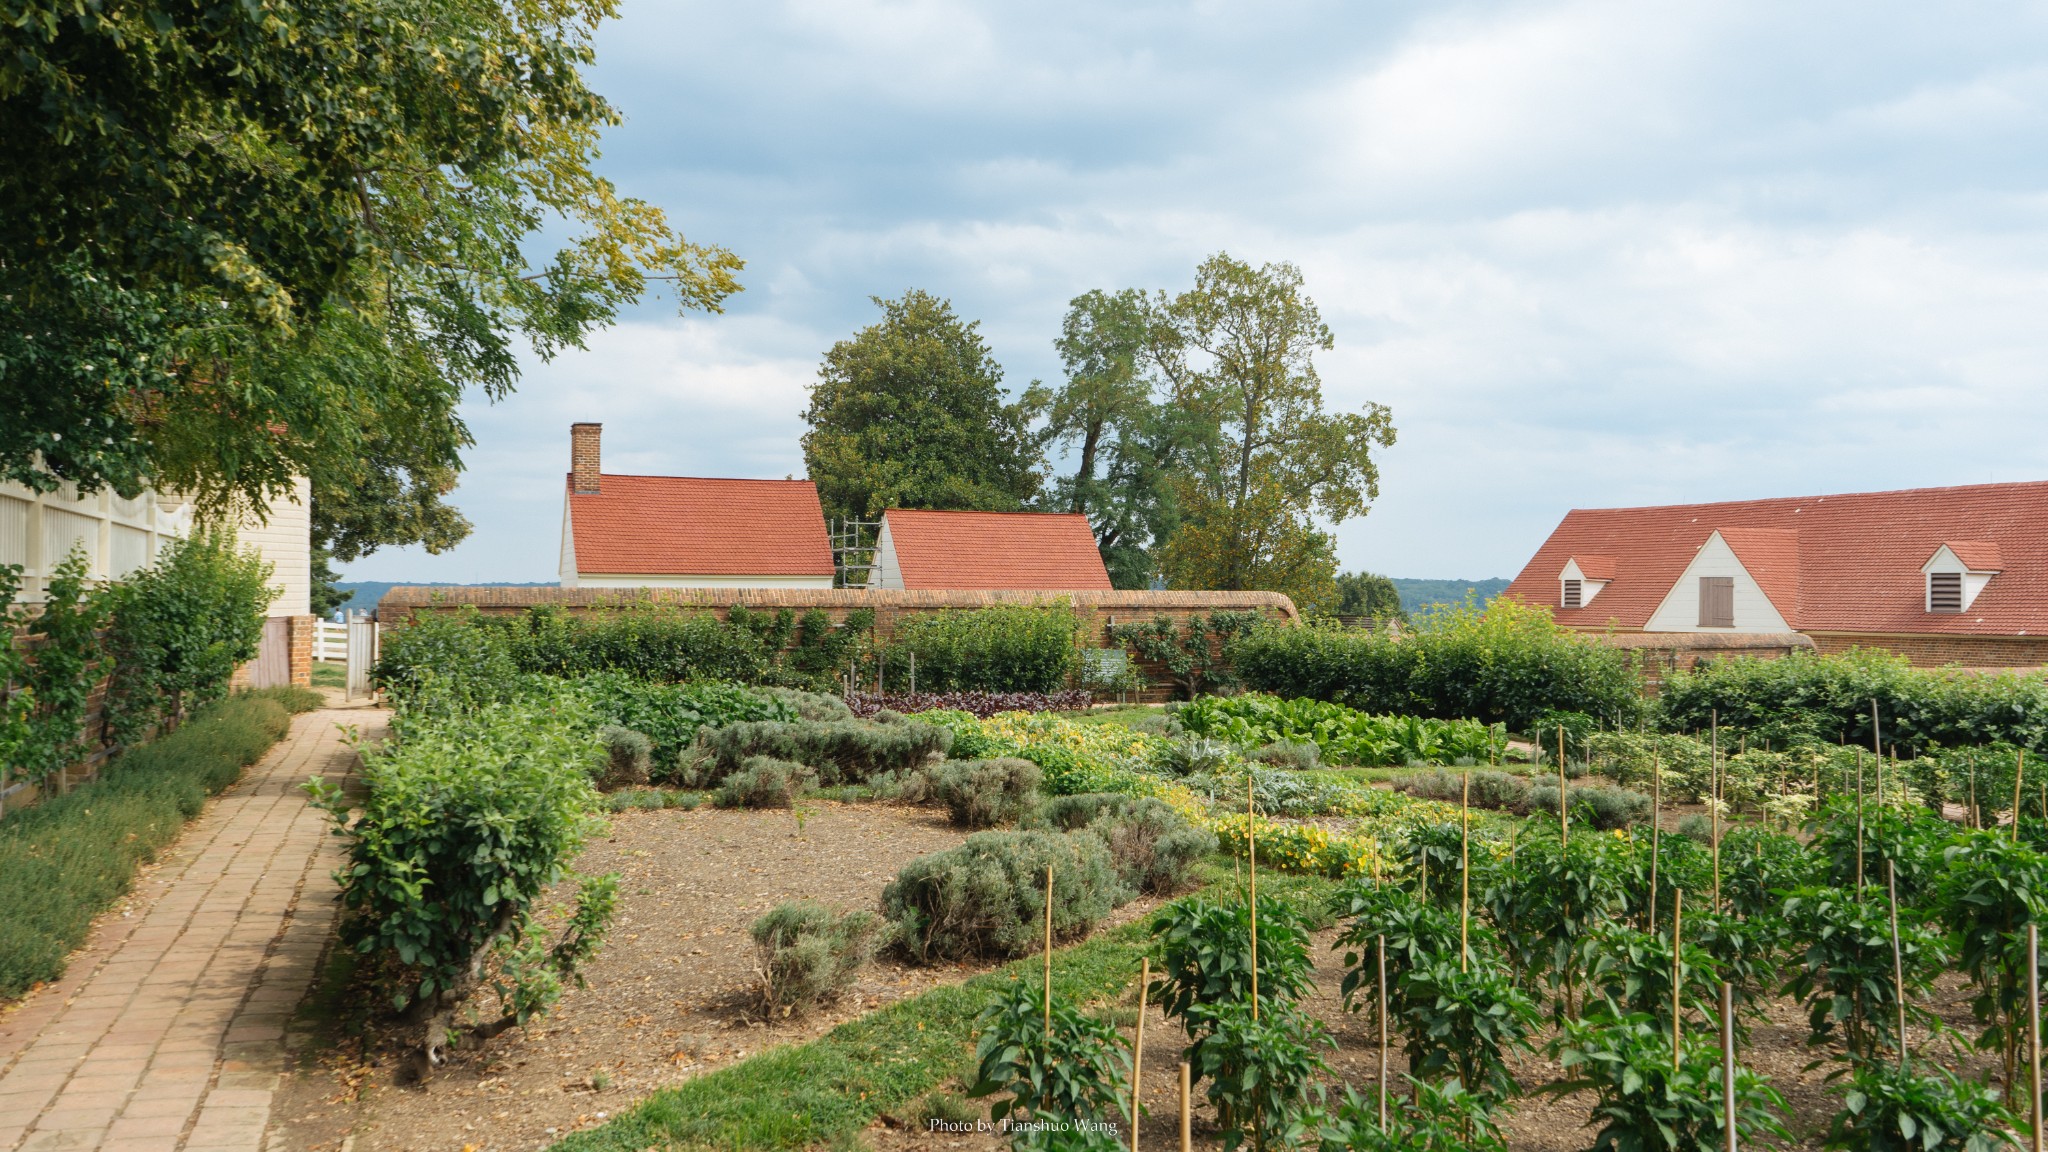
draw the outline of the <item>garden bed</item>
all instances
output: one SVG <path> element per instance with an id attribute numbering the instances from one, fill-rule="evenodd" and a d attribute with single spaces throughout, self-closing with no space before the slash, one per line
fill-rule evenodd
<path id="1" fill-rule="evenodd" d="M 335 1042 L 312 1055 L 272 1112 L 289 1148 L 334 1149 L 351 1133 L 355 1152 L 466 1148 L 482 1151 L 536 1149 L 624 1110 L 654 1090 L 723 1067 L 772 1046 L 806 1041 L 853 1017 L 943 984 L 956 983 L 995 964 L 911 967 L 884 953 L 845 998 L 809 1016 L 763 1020 L 755 995 L 752 921 L 780 901 L 809 897 L 843 909 L 878 907 L 880 891 L 906 862 L 964 840 L 937 809 L 811 801 L 800 833 L 792 813 L 710 809 L 631 811 L 612 814 L 610 835 L 592 842 L 576 865 L 582 870 L 621 872 L 620 910 L 610 938 L 587 969 L 589 987 L 569 990 L 548 1016 L 455 1057 L 423 1087 L 394 1087 L 391 1075 L 410 1036 L 382 1020 L 363 1038 L 338 1039 L 362 1023 L 346 1012 L 308 1023 L 329 1030 Z M 1142 900 L 1118 912 L 1112 924 L 1143 916 L 1157 901 Z"/>

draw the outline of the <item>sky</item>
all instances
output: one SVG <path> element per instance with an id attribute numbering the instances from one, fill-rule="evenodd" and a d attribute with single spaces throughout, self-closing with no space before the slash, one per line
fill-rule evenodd
<path id="1" fill-rule="evenodd" d="M 1185 289 L 1206 255 L 1297 264 L 1336 341 L 1317 361 L 1328 408 L 1389 405 L 1399 440 L 1380 455 L 1381 492 L 1369 515 L 1335 526 L 1341 566 L 1405 577 L 1513 576 L 1568 509 L 2048 478 L 2048 4 L 1740 2 L 1014 4 L 627 0 L 599 34 L 593 83 L 626 117 L 606 138 L 600 172 L 667 211 L 691 239 L 726 246 L 747 261 L 743 292 L 719 315 L 678 312 L 672 299 L 651 299 L 549 363 L 529 357 L 516 395 L 464 408 L 477 441 L 455 500 L 476 525 L 472 537 L 442 556 L 391 548 L 345 567 L 345 579 L 494 582 L 555 579 L 570 422 L 602 421 L 607 472 L 780 478 L 803 475 L 801 413 L 823 352 L 877 318 L 871 299 L 923 288 L 978 322 L 1013 390 L 1061 376 L 1052 343 L 1069 300 L 1091 288 Z"/>

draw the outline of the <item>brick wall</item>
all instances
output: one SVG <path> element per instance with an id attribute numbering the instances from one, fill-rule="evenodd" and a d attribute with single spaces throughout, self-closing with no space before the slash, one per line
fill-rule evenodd
<path id="1" fill-rule="evenodd" d="M 1915 667 L 1938 667 L 1950 664 L 1979 669 L 2036 668 L 2048 666 L 2048 637 L 1968 636 L 1909 636 L 1839 633 L 1813 633 L 1812 638 L 1819 651 L 1830 654 L 1844 652 L 1852 648 L 1885 649 L 1904 655 Z"/>
<path id="2" fill-rule="evenodd" d="M 1658 691 L 1665 676 L 1680 670 L 1688 670 L 1703 660 L 1742 656 L 1764 659 L 1775 659 L 1797 651 L 1813 651 L 1817 647 L 1811 638 L 1798 634 L 1774 633 L 1693 633 L 1599 632 L 1586 634 L 1606 644 L 1638 653 L 1645 678 L 1645 691 L 1652 696 Z"/>

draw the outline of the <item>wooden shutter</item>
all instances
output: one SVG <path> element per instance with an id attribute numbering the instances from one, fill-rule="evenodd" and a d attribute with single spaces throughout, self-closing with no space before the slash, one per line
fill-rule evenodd
<path id="1" fill-rule="evenodd" d="M 1733 577 L 1700 577 L 1699 582 L 1700 614 L 1699 627 L 1734 627 L 1734 614 Z"/>
<path id="2" fill-rule="evenodd" d="M 1562 607 L 1569 609 L 1574 609 L 1582 607 L 1582 581 L 1577 579 L 1563 579 Z"/>
<path id="3" fill-rule="evenodd" d="M 1953 572 L 1938 572 L 1928 574 L 1928 611 L 1932 613 L 1960 613 L 1962 609 L 1962 574 Z"/>

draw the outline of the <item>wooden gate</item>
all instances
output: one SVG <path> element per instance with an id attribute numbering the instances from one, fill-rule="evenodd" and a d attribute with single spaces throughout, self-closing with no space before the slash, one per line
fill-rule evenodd
<path id="1" fill-rule="evenodd" d="M 260 688 L 283 686 L 291 683 L 289 619 L 282 617 L 273 617 L 265 620 L 259 651 L 253 667 L 250 681 L 251 687 Z"/>

